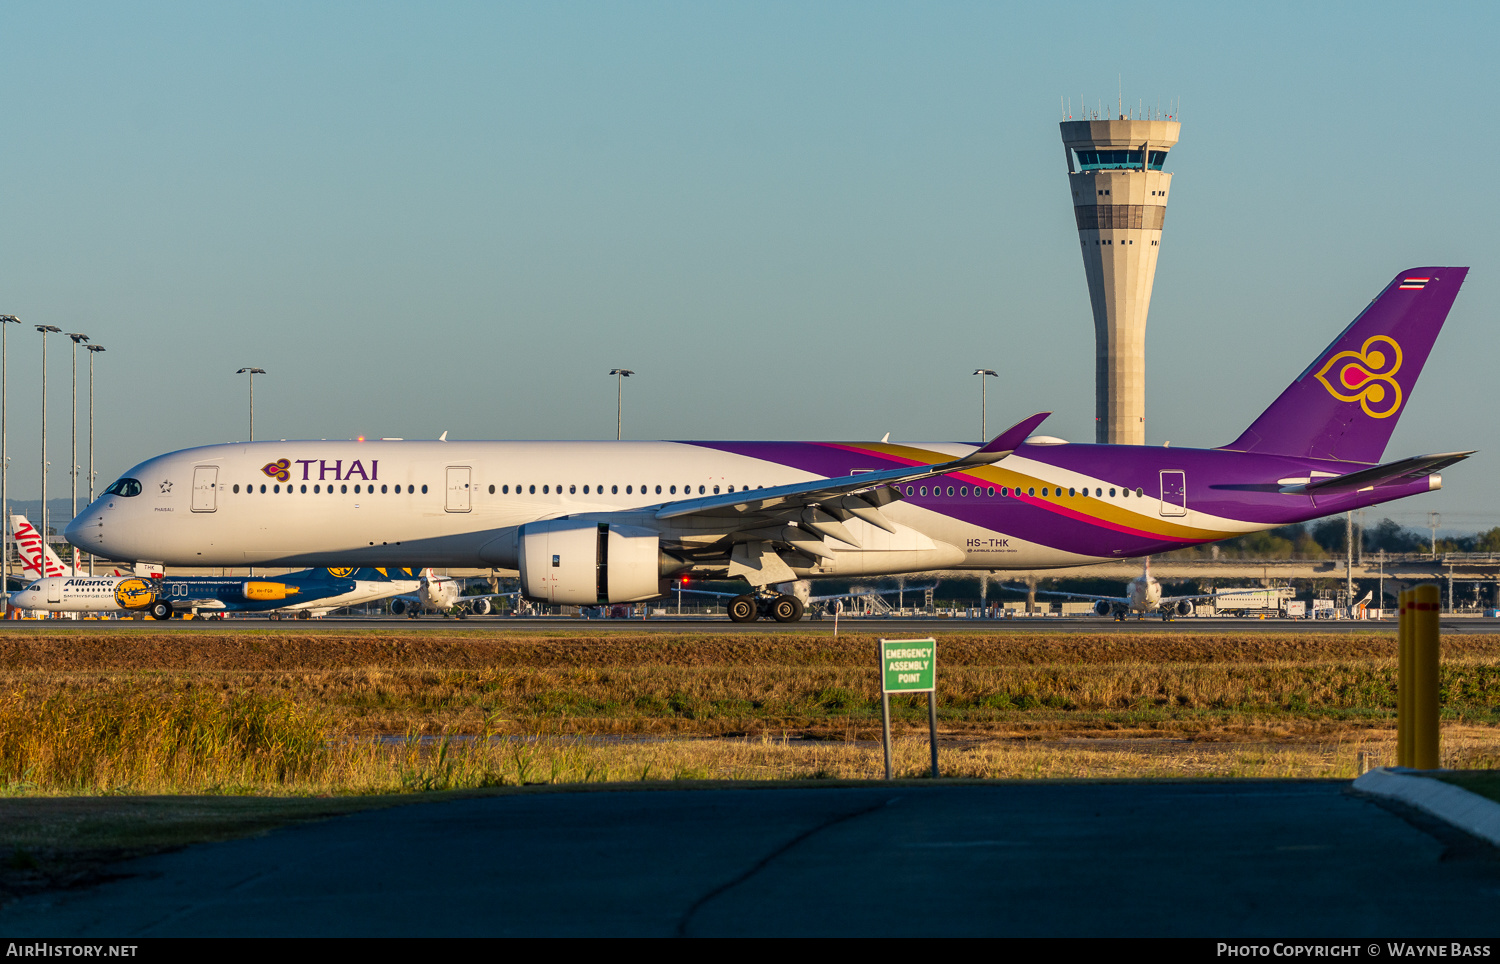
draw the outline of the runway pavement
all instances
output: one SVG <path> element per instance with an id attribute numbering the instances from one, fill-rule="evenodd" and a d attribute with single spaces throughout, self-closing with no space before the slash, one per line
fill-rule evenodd
<path id="1" fill-rule="evenodd" d="M 1500 862 L 1494 849 L 1431 821 L 1404 817 L 1350 791 L 1345 781 L 1226 781 L 1195 783 L 873 785 L 857 788 L 539 792 L 393 808 L 280 830 L 260 838 L 200 846 L 120 865 L 124 877 L 92 888 L 30 897 L 0 910 L 0 929 L 13 937 L 235 935 L 631 935 L 654 936 L 811 935 L 1069 935 L 1456 937 L 1494 935 L 1500 898 Z"/>
<path id="2" fill-rule="evenodd" d="M 392 632 L 455 631 L 605 633 L 709 633 L 801 635 L 834 634 L 834 620 L 828 619 L 783 624 L 768 620 L 737 624 L 724 617 L 654 617 L 650 619 L 588 619 L 564 617 L 521 619 L 501 616 L 454 618 L 427 616 L 417 619 L 394 617 L 370 617 L 271 621 L 263 617 L 219 620 L 32 620 L 0 621 L 0 631 L 51 633 L 76 631 L 105 633 L 235 630 L 331 631 L 368 630 Z M 1228 633 L 1337 633 L 1341 634 L 1396 633 L 1395 620 L 1372 621 L 1215 618 L 1187 618 L 1166 622 L 1156 619 L 1116 621 L 1106 618 L 1031 618 L 990 620 L 861 618 L 839 620 L 839 632 L 898 637 L 957 633 L 1002 634 L 1006 633 L 1047 634 L 1155 633 L 1160 632 L 1217 635 Z M 1500 619 L 1467 618 L 1443 619 L 1443 634 L 1500 634 Z"/>

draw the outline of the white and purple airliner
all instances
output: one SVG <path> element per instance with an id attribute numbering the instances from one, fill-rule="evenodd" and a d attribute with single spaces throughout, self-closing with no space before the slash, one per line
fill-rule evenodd
<path id="1" fill-rule="evenodd" d="M 1073 566 L 1167 551 L 1379 504 L 1441 487 L 1440 470 L 1471 452 L 1430 454 L 1381 463 L 1386 446 L 1468 270 L 1461 267 L 1425 267 L 1400 273 L 1239 438 L 1215 449 L 1078 444 L 1033 434 L 1047 413 L 1026 418 L 986 443 L 789 442 L 285 441 L 224 444 L 187 449 L 143 461 L 115 482 L 65 530 L 70 543 L 104 558 L 178 566 L 316 566 L 493 567 L 519 570 L 523 594 L 536 602 L 590 605 L 655 599 L 677 573 L 742 580 L 750 589 L 729 607 L 735 620 L 800 618 L 801 603 L 772 587 L 795 580 L 892 574 L 938 569 L 1004 570 Z"/>

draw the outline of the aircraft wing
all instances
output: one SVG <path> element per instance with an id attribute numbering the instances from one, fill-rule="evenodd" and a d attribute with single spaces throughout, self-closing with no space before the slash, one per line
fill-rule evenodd
<path id="1" fill-rule="evenodd" d="M 1248 591 L 1242 588 L 1237 590 L 1232 590 L 1201 594 L 1174 596 L 1162 596 L 1161 601 L 1162 605 L 1183 601 L 1192 601 L 1217 598 L 1224 596 L 1244 596 L 1256 592 L 1265 591 L 1260 589 Z"/>
<path id="2" fill-rule="evenodd" d="M 1333 477 L 1312 479 L 1306 482 L 1282 487 L 1282 492 L 1316 494 L 1322 492 L 1350 491 L 1379 486 L 1405 484 L 1432 474 L 1473 454 L 1473 450 L 1412 457 Z"/>
<path id="3" fill-rule="evenodd" d="M 1121 596 L 1096 595 L 1042 590 L 1034 590 L 1036 595 L 1054 596 L 1095 601 L 1106 601 L 1123 605 L 1130 605 L 1130 598 Z M 1029 587 L 1009 585 L 1003 585 L 999 588 L 1025 593 L 1034 592 Z"/>
<path id="4" fill-rule="evenodd" d="M 907 586 L 903 588 L 895 588 L 880 590 L 868 590 L 856 592 L 847 592 L 816 596 L 810 596 L 808 601 L 813 602 L 870 596 L 879 596 L 899 593 L 903 591 L 922 592 L 928 589 L 936 589 L 936 583 L 919 586 Z"/>
<path id="5" fill-rule="evenodd" d="M 818 602 L 837 599 L 852 598 L 893 594 L 903 591 L 900 587 L 883 590 L 867 590 L 856 592 L 847 592 L 813 596 L 808 597 L 807 602 Z M 673 591 L 729 598 L 736 597 L 745 593 L 728 592 L 685 588 L 678 589 L 674 587 Z M 921 592 L 931 588 L 936 588 L 936 583 L 922 586 L 905 586 L 905 591 Z"/>
<path id="6" fill-rule="evenodd" d="M 1128 597 L 1084 594 L 1055 591 L 1035 590 L 1036 595 L 1055 596 L 1096 601 L 1105 601 L 1129 606 L 1132 602 Z M 1158 605 L 1165 605 L 1182 601 L 1192 601 L 1230 595 L 1246 595 L 1246 589 L 1210 593 L 1161 597 Z M 1022 586 L 1004 585 L 1000 588 L 1021 592 L 1029 592 L 1029 588 Z"/>
<path id="7" fill-rule="evenodd" d="M 901 498 L 894 485 L 1000 461 L 1011 454 L 1050 413 L 1042 412 L 1020 421 L 965 457 L 944 462 L 906 467 L 842 477 L 835 477 L 665 503 L 655 511 L 655 518 L 662 521 L 690 516 L 717 518 L 730 523 L 728 529 L 752 528 L 782 521 L 796 521 L 809 529 L 804 540 L 793 540 L 785 530 L 773 528 L 762 534 L 767 541 L 782 542 L 817 553 L 823 535 L 858 547 L 857 541 L 841 523 L 854 517 L 892 533 L 896 527 L 880 513 L 880 508 Z M 747 524 L 742 526 L 732 525 L 737 520 Z"/>
<path id="8" fill-rule="evenodd" d="M 520 590 L 510 592 L 489 594 L 461 595 L 457 597 L 458 602 L 466 602 L 481 599 L 506 598 L 520 595 Z M 368 601 L 398 599 L 416 602 L 420 601 L 420 593 L 408 592 L 379 597 L 370 597 Z"/>

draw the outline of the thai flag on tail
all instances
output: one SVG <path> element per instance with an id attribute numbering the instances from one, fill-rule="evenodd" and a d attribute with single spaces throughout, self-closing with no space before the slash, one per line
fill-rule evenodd
<path id="1" fill-rule="evenodd" d="M 1404 277 L 1399 286 L 1399 290 L 1422 290 L 1431 279 L 1430 277 Z"/>

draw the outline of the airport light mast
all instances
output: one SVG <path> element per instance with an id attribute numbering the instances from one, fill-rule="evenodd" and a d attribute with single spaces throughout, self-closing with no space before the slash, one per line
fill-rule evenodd
<path id="1" fill-rule="evenodd" d="M 77 380 L 76 353 L 79 345 L 89 342 L 89 336 L 79 333 L 66 333 L 73 343 L 71 363 L 72 375 L 71 436 L 72 443 L 70 465 L 71 491 L 71 518 L 77 518 L 77 477 L 79 469 L 77 447 Z M 73 561 L 72 566 L 76 573 L 79 566 L 79 551 L 75 545 L 72 550 Z"/>
<path id="2" fill-rule="evenodd" d="M 95 491 L 96 474 L 94 456 L 94 355 L 106 350 L 102 345 L 90 344 L 85 347 L 89 353 L 89 420 L 88 443 L 89 491 L 87 496 L 91 506 L 95 498 Z M 89 575 L 94 576 L 94 554 L 90 551 L 88 559 Z"/>
<path id="3" fill-rule="evenodd" d="M 980 444 L 988 442 L 986 427 L 986 412 L 987 408 L 985 395 L 986 377 L 998 377 L 998 373 L 989 369 L 979 369 L 974 371 L 973 375 L 981 376 L 981 423 Z"/>
<path id="4" fill-rule="evenodd" d="M 246 367 L 238 370 L 236 374 L 246 373 L 250 375 L 249 390 L 249 436 L 248 441 L 253 441 L 253 379 L 255 374 L 265 374 L 266 370 L 253 367 Z"/>
<path id="5" fill-rule="evenodd" d="M 1128 118 L 1122 110 L 1117 119 L 1064 120 L 1061 125 L 1073 204 L 1096 329 L 1096 442 L 1144 445 L 1144 337 L 1172 175 L 1162 170 L 1169 149 L 1177 143 L 1181 125 L 1177 120 Z"/>
<path id="6" fill-rule="evenodd" d="M 622 388 L 623 378 L 635 375 L 634 371 L 627 369 L 620 368 L 610 370 L 609 374 L 617 376 L 617 441 L 621 440 L 622 434 L 621 430 L 622 424 Z"/>
<path id="7" fill-rule="evenodd" d="M 0 604 L 0 611 L 8 607 L 8 576 L 10 565 L 10 525 L 8 505 L 8 494 L 6 486 L 8 471 L 8 454 L 6 448 L 6 399 L 8 391 L 6 344 L 7 325 L 12 323 L 20 324 L 19 319 L 12 315 L 0 315 L 0 513 L 3 517 L 3 523 L 0 527 L 4 534 L 0 536 L 0 583 L 4 583 L 6 601 Z"/>
<path id="8" fill-rule="evenodd" d="M 47 489 L 48 462 L 47 455 L 47 398 L 46 387 L 47 365 L 46 337 L 48 333 L 61 333 L 60 327 L 49 325 L 36 325 L 36 330 L 42 334 L 41 422 L 41 535 L 44 546 L 50 545 L 48 522 Z"/>

